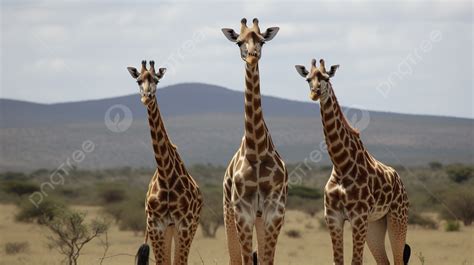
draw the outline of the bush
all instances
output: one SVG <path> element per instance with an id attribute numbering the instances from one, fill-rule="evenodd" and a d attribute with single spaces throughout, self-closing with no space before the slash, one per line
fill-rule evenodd
<path id="1" fill-rule="evenodd" d="M 12 193 L 21 196 L 26 194 L 30 194 L 40 190 L 39 186 L 37 184 L 26 181 L 11 180 L 6 182 L 3 185 L 3 190 L 8 193 Z"/>
<path id="2" fill-rule="evenodd" d="M 20 204 L 20 210 L 15 217 L 17 221 L 24 222 L 35 222 L 39 224 L 44 224 L 49 221 L 50 221 L 56 216 L 67 210 L 67 208 L 65 204 L 59 201 L 49 198 L 43 201 L 36 206 L 28 200 L 24 199 Z"/>
<path id="3" fill-rule="evenodd" d="M 146 215 L 145 210 L 144 199 L 140 196 L 136 196 L 131 199 L 117 203 L 112 203 L 104 208 L 104 212 L 112 216 L 118 225 L 120 230 L 131 231 L 135 232 L 136 235 L 140 232 L 144 232 L 146 228 Z"/>
<path id="4" fill-rule="evenodd" d="M 460 223 L 458 221 L 452 220 L 448 220 L 445 225 L 445 231 L 448 232 L 460 231 Z"/>
<path id="5" fill-rule="evenodd" d="M 144 208 L 144 206 L 140 207 L 142 208 L 136 207 L 135 207 L 126 211 L 126 215 L 125 213 L 121 218 L 119 222 L 119 229 L 122 230 L 128 231 L 132 231 L 137 235 L 141 232 L 145 232 L 146 228 L 146 214 Z"/>
<path id="6" fill-rule="evenodd" d="M 293 238 L 301 238 L 301 233 L 300 231 L 295 229 L 292 229 L 285 232 L 285 233 L 288 237 Z"/>
<path id="7" fill-rule="evenodd" d="M 299 197 L 294 196 L 290 196 L 288 199 L 287 204 L 287 209 L 296 210 L 301 211 L 313 217 L 320 211 L 321 211 L 323 206 L 321 200 L 310 199 L 306 199 Z"/>
<path id="8" fill-rule="evenodd" d="M 437 229 L 438 227 L 438 225 L 435 220 L 432 219 L 428 217 L 422 216 L 423 215 L 416 213 L 418 212 L 411 211 L 408 216 L 408 224 L 414 225 L 418 225 L 424 228 L 431 229 Z"/>
<path id="9" fill-rule="evenodd" d="M 435 161 L 431 161 L 433 162 L 429 162 L 429 164 L 428 164 L 430 169 L 435 170 L 439 170 L 443 168 L 443 167 L 442 163 Z"/>
<path id="10" fill-rule="evenodd" d="M 109 188 L 104 188 L 100 193 L 99 195 L 104 202 L 105 203 L 115 203 L 124 201 L 127 197 L 126 192 L 123 188 L 117 187 L 107 187 Z"/>
<path id="11" fill-rule="evenodd" d="M 292 186 L 289 190 L 288 196 L 289 194 L 290 198 L 291 196 L 298 197 L 306 199 L 315 199 L 315 200 L 319 199 L 323 197 L 323 194 L 320 189 L 303 186 Z"/>
<path id="12" fill-rule="evenodd" d="M 463 221 L 464 225 L 468 226 L 471 225 L 474 220 L 474 193 L 470 189 L 465 187 L 466 188 L 460 188 L 455 191 L 453 191 L 446 195 L 446 204 L 447 208 L 443 209 L 442 213 L 441 213 L 444 218 L 448 220 L 452 220 L 458 218 Z"/>
<path id="13" fill-rule="evenodd" d="M 202 232 L 204 237 L 215 238 L 218 228 L 224 224 L 223 215 L 223 208 L 222 201 L 223 195 L 221 186 L 205 186 L 202 190 L 205 203 L 201 212 L 200 218 L 199 222 L 200 222 Z"/>
<path id="14" fill-rule="evenodd" d="M 469 179 L 473 176 L 473 169 L 471 166 L 467 166 L 460 164 L 454 164 L 446 167 L 446 172 L 451 180 L 452 180 L 457 183 L 461 183 Z"/>
<path id="15" fill-rule="evenodd" d="M 21 242 L 7 242 L 5 245 L 5 253 L 8 255 L 13 255 L 15 254 L 27 252 L 29 248 L 29 243 L 25 241 Z"/>

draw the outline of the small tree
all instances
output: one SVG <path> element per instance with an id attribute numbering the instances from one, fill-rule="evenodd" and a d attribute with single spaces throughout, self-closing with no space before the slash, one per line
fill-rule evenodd
<path id="1" fill-rule="evenodd" d="M 85 245 L 95 238 L 99 237 L 108 231 L 108 225 L 105 221 L 94 220 L 89 224 L 85 224 L 85 218 L 86 214 L 72 211 L 65 211 L 51 220 L 45 223 L 45 226 L 49 229 L 51 233 L 48 237 L 49 242 L 48 245 L 50 248 L 58 250 L 61 254 L 65 256 L 65 260 L 68 265 L 76 265 L 81 251 Z"/>
<path id="2" fill-rule="evenodd" d="M 462 188 L 450 193 L 446 197 L 446 205 L 448 209 L 444 209 L 442 212 L 442 216 L 448 220 L 452 220 L 458 218 L 463 221 L 464 225 L 468 226 L 471 225 L 474 220 L 474 193 L 468 188 Z"/>
<path id="3" fill-rule="evenodd" d="M 57 200 L 51 198 L 47 198 L 36 206 L 28 200 L 24 200 L 19 204 L 20 211 L 16 214 L 15 219 L 21 222 L 32 222 L 40 224 L 44 224 L 50 221 L 59 214 L 67 210 L 67 206 L 63 203 Z"/>

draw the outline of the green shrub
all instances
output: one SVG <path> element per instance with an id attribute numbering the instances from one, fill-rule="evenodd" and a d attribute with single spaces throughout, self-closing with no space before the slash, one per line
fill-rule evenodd
<path id="1" fill-rule="evenodd" d="M 13 255 L 26 252 L 29 250 L 29 243 L 25 241 L 21 241 L 23 242 L 7 242 L 5 245 L 5 253 L 8 255 Z"/>
<path id="2" fill-rule="evenodd" d="M 443 209 L 441 213 L 443 218 L 448 220 L 459 219 L 463 221 L 464 225 L 468 226 L 471 225 L 474 220 L 474 194 L 469 187 L 463 187 L 453 191 L 446 194 L 445 201 L 447 207 Z"/>
<path id="3" fill-rule="evenodd" d="M 30 182 L 28 181 L 10 180 L 3 183 L 2 188 L 5 192 L 10 193 L 17 194 L 15 195 L 21 196 L 26 194 L 30 194 L 40 190 L 39 186 L 35 183 Z"/>
<path id="4" fill-rule="evenodd" d="M 122 230 L 129 231 L 133 231 L 136 235 L 141 232 L 145 232 L 146 226 L 146 214 L 144 208 L 145 207 L 140 208 L 136 207 L 136 208 L 130 210 L 125 213 L 127 214 L 122 215 L 122 216 L 119 222 L 119 229 Z"/>
<path id="5" fill-rule="evenodd" d="M 28 200 L 24 199 L 20 204 L 20 210 L 15 217 L 16 220 L 22 222 L 34 222 L 40 224 L 44 224 L 49 221 L 50 221 L 56 216 L 63 212 L 69 210 L 63 202 L 50 198 L 45 198 L 37 207 L 32 203 Z"/>
<path id="6" fill-rule="evenodd" d="M 287 202 L 287 209 L 301 211 L 313 217 L 320 211 L 321 211 L 323 206 L 322 199 L 317 200 L 313 199 L 307 199 L 295 196 L 289 196 Z"/>
<path id="7" fill-rule="evenodd" d="M 430 169 L 435 170 L 439 170 L 443 168 L 443 167 L 442 163 L 441 163 L 437 161 L 431 161 L 433 162 L 429 162 L 429 165 L 428 163 Z"/>
<path id="8" fill-rule="evenodd" d="M 123 201 L 127 198 L 126 190 L 120 187 L 108 187 L 99 192 L 99 195 L 104 202 L 105 203 L 109 204 L 110 203 L 115 203 Z"/>
<path id="9" fill-rule="evenodd" d="M 417 212 L 411 211 L 408 216 L 408 223 L 414 225 L 418 225 L 424 228 L 431 229 L 437 229 L 438 227 L 438 225 L 435 220 L 432 219 L 428 217 L 423 216 Z"/>
<path id="10" fill-rule="evenodd" d="M 223 197 L 222 186 L 207 185 L 202 188 L 203 198 L 205 203 L 201 212 L 199 221 L 200 223 L 202 232 L 204 237 L 215 238 L 218 228 L 224 224 L 223 215 L 223 210 L 222 199 Z"/>
<path id="11" fill-rule="evenodd" d="M 298 197 L 306 199 L 315 199 L 315 200 L 319 199 L 323 197 L 323 194 L 320 189 L 303 186 L 292 186 L 289 190 L 288 196 L 289 194 L 290 198 L 291 196 Z"/>
<path id="12" fill-rule="evenodd" d="M 448 220 L 445 225 L 445 231 L 448 232 L 460 231 L 460 223 L 458 221 L 452 220 Z"/>
<path id="13" fill-rule="evenodd" d="M 460 183 L 472 178 L 473 174 L 473 167 L 460 164 L 454 164 L 446 167 L 446 172 L 450 179 L 457 183 Z"/>

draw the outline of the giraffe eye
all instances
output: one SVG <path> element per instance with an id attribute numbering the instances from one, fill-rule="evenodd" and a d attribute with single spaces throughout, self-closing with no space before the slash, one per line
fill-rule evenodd
<path id="1" fill-rule="evenodd" d="M 241 41 L 238 41 L 236 44 L 239 46 L 240 46 L 245 42 Z"/>
<path id="2" fill-rule="evenodd" d="M 143 81 L 141 80 L 137 80 L 138 85 L 141 85 Z"/>

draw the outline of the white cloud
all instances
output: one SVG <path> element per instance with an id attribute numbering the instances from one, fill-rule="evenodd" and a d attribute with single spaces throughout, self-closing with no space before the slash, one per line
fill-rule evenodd
<path id="1" fill-rule="evenodd" d="M 405 1 L 401 2 L 347 1 L 330 2 L 326 1 L 275 1 L 262 3 L 229 1 L 225 2 L 209 1 L 194 3 L 187 1 L 152 3 L 148 1 L 111 3 L 107 2 L 57 1 L 30 2 L 32 1 L 2 3 L 2 96 L 43 102 L 66 101 L 114 96 L 136 92 L 124 68 L 129 65 L 138 65 L 141 59 L 155 60 L 159 64 L 165 64 L 168 57 L 177 53 L 185 42 L 190 40 L 195 32 L 202 31 L 206 37 L 176 65 L 176 74 L 169 76 L 164 83 L 169 84 L 185 81 L 199 81 L 227 86 L 234 89 L 243 89 L 243 64 L 236 46 L 226 40 L 219 29 L 224 26 L 238 30 L 241 18 L 246 16 L 249 21 L 256 16 L 260 19 L 260 27 L 280 26 L 280 31 L 276 38 L 264 46 L 262 62 L 262 89 L 264 93 L 292 99 L 308 100 L 305 85 L 292 68 L 294 64 L 307 64 L 312 57 L 325 58 L 329 64 L 342 64 L 337 77 L 338 95 L 348 103 L 363 105 L 370 109 L 393 111 L 404 111 L 406 106 L 413 106 L 410 111 L 421 113 L 472 116 L 472 102 L 446 102 L 442 95 L 448 81 L 454 94 L 472 94 L 472 7 L 470 2 L 447 2 Z M 377 97 L 375 86 L 389 75 L 397 66 L 434 29 L 442 30 L 443 37 L 414 69 L 413 75 L 397 85 L 387 102 L 373 99 Z M 427 109 L 419 104 L 427 94 L 438 109 Z M 20 87 L 16 79 L 28 76 L 34 87 Z M 439 76 L 457 76 L 451 80 L 439 80 Z M 418 89 L 425 92 L 405 97 Z M 44 93 L 32 93 L 28 91 L 40 89 Z M 96 89 L 104 85 L 110 89 Z M 451 66 L 442 69 L 441 64 Z"/>

